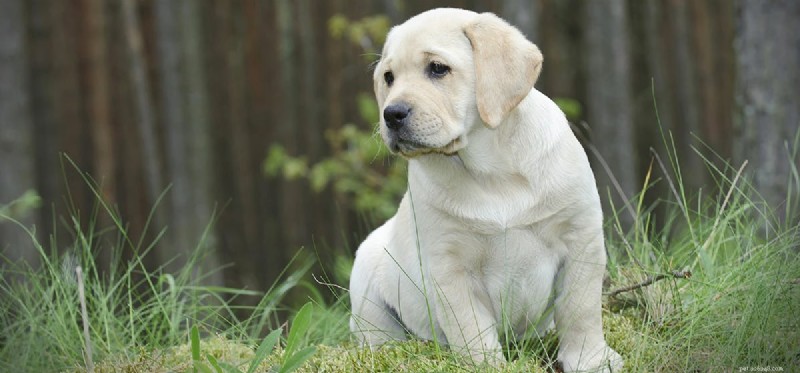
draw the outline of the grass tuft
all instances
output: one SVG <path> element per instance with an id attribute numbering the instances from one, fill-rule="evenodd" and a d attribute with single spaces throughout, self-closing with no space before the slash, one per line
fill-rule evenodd
<path id="1" fill-rule="evenodd" d="M 97 213 L 108 215 L 113 228 L 96 228 L 94 218 L 83 224 L 77 213 L 67 219 L 66 230 L 73 235 L 69 249 L 62 254 L 31 237 L 42 263 L 38 268 L 6 261 L 0 270 L 0 372 L 89 371 L 92 359 L 94 372 L 297 372 L 408 371 L 441 372 L 459 371 L 550 372 L 556 370 L 557 339 L 552 333 L 521 340 L 507 338 L 505 354 L 510 361 L 502 367 L 474 366 L 465 358 L 434 343 L 415 340 L 392 344 L 373 350 L 357 347 L 350 341 L 348 299 L 340 284 L 326 284 L 338 300 L 326 305 L 319 291 L 309 292 L 313 298 L 284 323 L 277 317 L 284 297 L 294 287 L 310 288 L 310 262 L 302 262 L 265 292 L 206 286 L 193 268 L 204 256 L 202 242 L 183 269 L 171 274 L 142 264 L 155 243 L 129 237 L 123 221 L 99 198 Z M 708 165 L 719 193 L 692 193 L 683 188 L 677 156 L 671 152 L 665 159 L 656 157 L 641 192 L 622 211 L 634 214 L 631 229 L 623 230 L 618 216 L 612 216 L 608 225 L 609 289 L 631 288 L 604 298 L 604 330 L 608 343 L 625 358 L 627 372 L 736 371 L 745 367 L 789 371 L 800 364 L 800 227 L 778 218 L 753 190 L 746 167 Z M 671 194 L 659 200 L 660 212 L 644 203 L 644 195 L 657 183 L 667 183 Z M 103 254 L 119 264 L 101 274 L 97 261 Z M 235 305 L 240 297 L 260 297 L 256 306 L 244 308 Z M 787 198 L 797 198 L 796 179 Z M 663 180 L 651 176 L 655 168 L 663 171 Z M 0 221 L 12 219 L 0 209 Z M 82 279 L 76 276 L 75 267 L 82 267 Z M 346 269 L 349 263 L 338 261 L 337 266 Z M 123 257 L 122 252 L 133 252 L 131 258 Z M 681 278 L 673 273 L 692 273 Z M 798 216 L 792 210 L 784 216 Z M 85 297 L 79 296 L 82 283 Z"/>

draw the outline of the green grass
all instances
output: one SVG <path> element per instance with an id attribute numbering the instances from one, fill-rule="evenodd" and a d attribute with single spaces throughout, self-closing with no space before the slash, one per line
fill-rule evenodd
<path id="1" fill-rule="evenodd" d="M 206 286 L 192 269 L 204 254 L 199 249 L 178 274 L 146 269 L 142 262 L 154 245 L 128 236 L 122 220 L 101 201 L 93 215 L 106 214 L 113 222 L 113 227 L 82 226 L 75 215 L 66 230 L 72 233 L 72 248 L 60 256 L 44 243 L 34 242 L 43 263 L 39 269 L 17 264 L 3 265 L 0 283 L 0 371 L 31 372 L 84 371 L 87 363 L 75 266 L 82 266 L 95 372 L 193 372 L 303 372 L 402 371 L 439 372 L 485 370 L 471 365 L 463 358 L 429 342 L 415 341 L 392 344 L 374 351 L 356 347 L 349 338 L 347 293 L 335 285 L 324 291 L 333 291 L 339 301 L 324 305 L 318 295 L 285 322 L 278 317 L 285 294 L 293 288 L 310 284 L 309 263 L 303 262 L 295 273 L 286 273 L 276 285 L 264 292 Z M 634 372 L 737 371 L 743 367 L 771 367 L 791 371 L 800 367 L 800 228 L 774 217 L 750 187 L 746 170 L 708 166 L 720 192 L 713 194 L 683 189 L 677 157 L 669 153 L 666 162 L 659 158 L 653 166 L 666 176 L 657 182 L 648 177 L 641 194 L 618 213 L 633 211 L 633 226 L 626 230 L 619 228 L 619 216 L 614 214 L 608 223 L 609 289 L 639 283 L 649 276 L 689 270 L 691 278 L 667 278 L 647 286 L 604 299 L 604 327 L 609 344 L 626 359 L 626 370 Z M 507 342 L 508 363 L 499 370 L 506 372 L 553 371 L 558 341 L 551 334 L 540 339 Z M 672 194 L 659 200 L 667 213 L 657 215 L 643 202 L 655 183 L 665 183 Z M 117 265 L 106 273 L 99 273 L 97 259 L 104 249 Z M 260 300 L 252 307 L 234 306 L 242 296 Z M 347 277 L 333 275 L 341 286 Z M 135 253 L 129 258 L 121 256 L 124 250 Z M 347 264 L 336 264 L 346 273 Z"/>

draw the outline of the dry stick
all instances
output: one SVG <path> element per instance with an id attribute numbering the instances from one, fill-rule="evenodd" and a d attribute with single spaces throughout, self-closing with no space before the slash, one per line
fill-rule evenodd
<path id="1" fill-rule="evenodd" d="M 319 279 L 313 274 L 312 273 L 312 277 L 315 281 L 318 284 L 329 287 L 337 288 L 344 291 L 349 292 L 349 289 L 337 284 L 325 282 Z"/>
<path id="2" fill-rule="evenodd" d="M 612 297 L 613 297 L 622 293 L 632 291 L 644 287 L 648 286 L 656 282 L 670 277 L 675 278 L 690 278 L 693 274 L 689 271 L 672 271 L 671 274 L 661 274 L 654 276 L 649 276 L 643 281 L 639 283 L 631 285 L 616 289 L 612 291 L 603 294 Z"/>
<path id="3" fill-rule="evenodd" d="M 81 307 L 81 311 L 83 326 L 83 331 L 85 342 L 85 353 L 87 372 L 92 373 L 94 366 L 93 367 L 91 340 L 89 330 L 89 321 L 86 302 L 82 272 L 82 268 L 79 266 L 76 267 L 76 272 L 78 284 L 79 298 Z"/>

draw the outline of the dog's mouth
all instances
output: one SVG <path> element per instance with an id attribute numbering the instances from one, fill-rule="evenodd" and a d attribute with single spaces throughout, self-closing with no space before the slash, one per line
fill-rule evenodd
<path id="1" fill-rule="evenodd" d="M 393 139 L 390 144 L 388 144 L 391 151 L 407 158 L 410 158 L 426 154 L 436 154 L 453 155 L 463 147 L 463 141 L 461 137 L 457 137 L 443 146 L 432 146 L 411 140 L 400 138 Z"/>

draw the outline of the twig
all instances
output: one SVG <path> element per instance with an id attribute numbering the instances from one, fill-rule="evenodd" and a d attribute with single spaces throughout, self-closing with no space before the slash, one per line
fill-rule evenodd
<path id="1" fill-rule="evenodd" d="M 329 287 L 337 288 L 341 290 L 348 291 L 350 291 L 348 289 L 344 287 L 337 284 L 325 282 L 319 279 L 313 274 L 312 273 L 312 278 L 314 279 L 317 284 L 323 285 Z"/>
<path id="2" fill-rule="evenodd" d="M 78 265 L 75 270 L 76 272 L 78 285 L 79 297 L 81 308 L 81 313 L 83 325 L 83 331 L 85 342 L 86 367 L 88 373 L 92 373 L 94 368 L 92 356 L 92 347 L 89 329 L 89 321 L 86 302 L 82 272 L 82 268 Z"/>
<path id="3" fill-rule="evenodd" d="M 631 285 L 616 289 L 612 291 L 604 293 L 605 296 L 613 297 L 622 293 L 632 291 L 644 287 L 651 285 L 656 282 L 670 277 L 675 278 L 684 278 L 689 279 L 692 275 L 691 271 L 673 271 L 669 274 L 661 274 L 654 276 L 649 276 L 643 281 L 639 283 Z"/>

